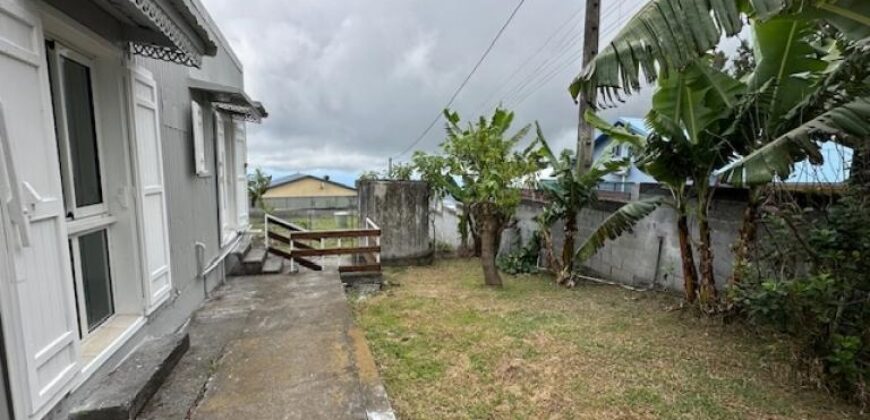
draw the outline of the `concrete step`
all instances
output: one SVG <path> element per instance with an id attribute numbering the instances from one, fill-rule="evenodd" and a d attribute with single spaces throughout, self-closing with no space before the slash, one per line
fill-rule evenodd
<path id="1" fill-rule="evenodd" d="M 251 248 L 245 255 L 242 261 L 242 268 L 245 274 L 251 275 L 252 274 L 258 274 L 262 272 L 263 266 L 268 255 L 265 248 L 256 247 L 258 248 Z"/>
<path id="2" fill-rule="evenodd" d="M 80 404 L 70 411 L 70 420 L 99 420 L 134 419 L 168 376 L 189 347 L 189 335 L 185 332 L 153 339 L 144 343 L 114 371 L 94 386 L 94 391 Z"/>
<path id="3" fill-rule="evenodd" d="M 280 257 L 273 255 L 269 255 L 264 263 L 262 267 L 262 274 L 278 274 L 282 272 L 284 267 L 284 259 Z"/>
<path id="4" fill-rule="evenodd" d="M 250 234 L 246 234 L 243 238 L 227 256 L 225 265 L 230 270 L 229 274 L 234 276 L 243 275 L 245 274 L 242 261 L 244 257 L 252 247 L 252 238 Z"/>

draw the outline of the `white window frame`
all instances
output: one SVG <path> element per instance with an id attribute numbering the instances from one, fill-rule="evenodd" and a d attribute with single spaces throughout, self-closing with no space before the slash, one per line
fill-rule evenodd
<path id="1" fill-rule="evenodd" d="M 68 217 L 72 212 L 73 218 L 67 217 L 67 231 L 70 244 L 72 271 L 76 295 L 79 330 L 80 338 L 84 339 L 106 325 L 110 324 L 113 317 L 117 315 L 116 278 L 111 250 L 112 244 L 112 225 L 116 222 L 108 210 L 104 151 L 98 96 L 94 88 L 99 75 L 93 59 L 67 46 L 61 40 L 51 39 L 54 44 L 54 49 L 45 51 L 50 61 L 51 80 L 56 130 L 58 135 L 59 161 L 62 173 L 62 181 L 65 191 L 65 205 Z M 100 186 L 102 203 L 80 207 L 76 206 L 75 186 L 67 120 L 65 94 L 62 81 L 63 73 L 61 66 L 61 58 L 72 60 L 88 68 L 90 77 L 90 93 L 93 112 Z M 92 331 L 89 330 L 82 272 L 79 238 L 83 235 L 105 229 L 107 245 L 109 252 L 108 265 L 113 313 Z"/>
<path id="2" fill-rule="evenodd" d="M 80 337 L 83 339 L 94 333 L 104 326 L 108 325 L 117 314 L 115 298 L 115 274 L 113 269 L 111 247 L 112 240 L 111 238 L 112 234 L 109 226 L 98 226 L 92 228 L 80 231 L 69 235 L 71 260 L 75 285 Z M 80 252 L 80 239 L 83 235 L 104 231 L 106 236 L 108 270 L 110 283 L 112 304 L 112 314 L 100 323 L 93 331 L 89 330 L 83 279 L 82 275 L 82 264 Z"/>
<path id="3" fill-rule="evenodd" d="M 99 104 L 93 86 L 99 75 L 92 58 L 78 52 L 64 45 L 62 41 L 52 40 L 54 44 L 53 50 L 47 52 L 51 64 L 50 68 L 53 73 L 51 77 L 56 123 L 61 170 L 63 174 L 62 180 L 65 191 L 65 203 L 68 214 L 72 213 L 74 222 L 93 216 L 108 215 L 106 188 L 101 123 Z M 99 175 L 102 202 L 96 204 L 80 207 L 76 206 L 76 195 L 73 176 L 72 160 L 65 104 L 65 92 L 63 88 L 63 72 L 61 66 L 61 58 L 72 60 L 88 68 L 91 82 L 90 88 L 93 113 Z"/>

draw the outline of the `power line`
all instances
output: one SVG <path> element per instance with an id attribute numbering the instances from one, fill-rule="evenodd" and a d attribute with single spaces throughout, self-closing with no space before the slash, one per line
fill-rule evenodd
<path id="1" fill-rule="evenodd" d="M 501 94 L 504 88 L 508 86 L 513 81 L 514 77 L 518 75 L 535 58 L 542 53 L 554 38 L 575 18 L 584 10 L 584 7 L 580 7 L 556 28 L 539 47 L 522 62 L 520 66 L 516 67 L 512 73 L 501 82 L 499 87 L 492 91 L 492 92 L 484 101 L 479 104 L 475 113 L 476 114 L 487 106 L 490 102 Z"/>
<path id="2" fill-rule="evenodd" d="M 477 108 L 477 113 L 491 103 L 496 97 L 508 107 L 516 107 L 529 96 L 558 74 L 558 71 L 550 71 L 554 65 L 562 69 L 571 64 L 562 60 L 570 51 L 574 40 L 582 33 L 582 21 L 578 21 L 578 25 L 574 25 L 566 32 L 562 34 L 553 46 L 552 55 L 546 58 L 533 69 L 523 76 L 510 87 L 510 83 L 517 74 L 526 67 L 529 62 L 543 52 L 550 43 L 566 26 L 572 20 L 584 10 L 586 6 L 582 6 L 560 25 L 548 38 L 535 53 L 530 56 L 522 65 L 515 70 L 507 80 L 483 102 Z M 618 21 L 622 20 L 622 9 L 626 0 L 617 0 L 617 4 L 610 7 L 602 14 L 603 19 L 616 15 Z M 523 93 L 531 85 L 538 85 L 523 95 Z M 577 52 L 573 59 L 579 59 L 581 52 Z M 543 83 L 536 83 L 543 80 Z"/>
<path id="3" fill-rule="evenodd" d="M 497 33 L 489 45 L 468 75 L 458 87 L 442 110 L 450 107 L 450 106 L 478 69 L 493 48 L 500 37 L 511 22 L 526 0 L 519 0 L 517 5 Z M 433 120 L 414 142 L 413 142 L 400 153 L 394 157 L 402 156 L 419 143 L 428 133 L 440 119 L 443 111 L 439 111 Z"/>

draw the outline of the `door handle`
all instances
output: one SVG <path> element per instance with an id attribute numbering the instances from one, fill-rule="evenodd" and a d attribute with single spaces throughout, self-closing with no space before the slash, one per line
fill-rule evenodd
<path id="1" fill-rule="evenodd" d="M 12 223 L 16 227 L 18 244 L 21 248 L 30 246 L 30 225 L 21 199 L 20 184 L 18 180 L 11 149 L 11 140 L 7 133 L 5 115 L 3 110 L 2 103 L 0 103 L 0 152 L 3 156 L 2 169 L 5 175 L 6 186 L 0 197 L 6 206 Z"/>

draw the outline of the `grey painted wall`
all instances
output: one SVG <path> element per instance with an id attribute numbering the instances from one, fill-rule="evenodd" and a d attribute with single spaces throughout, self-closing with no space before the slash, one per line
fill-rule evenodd
<path id="1" fill-rule="evenodd" d="M 429 232 L 429 204 L 430 190 L 427 183 L 420 181 L 360 181 L 357 185 L 359 201 L 359 223 L 363 227 L 367 216 L 381 227 L 382 262 L 386 264 L 431 263 L 432 250 Z"/>
<path id="2" fill-rule="evenodd" d="M 676 214 L 672 208 L 665 206 L 658 209 L 637 224 L 633 230 L 606 244 L 599 252 L 582 265 L 606 279 L 640 287 L 654 286 L 676 291 L 683 291 L 679 246 L 676 224 Z M 731 273 L 733 261 L 732 245 L 736 239 L 745 205 L 740 195 L 722 193 L 713 200 L 709 214 L 714 254 L 714 271 L 718 285 L 724 285 Z M 541 210 L 542 204 L 524 201 L 517 212 L 518 225 L 516 229 L 509 229 L 503 235 L 501 252 L 508 252 L 515 247 L 517 234 L 525 244 L 537 227 L 533 219 Z M 600 202 L 592 208 L 582 210 L 578 216 L 578 244 L 592 233 L 597 226 L 623 204 L 610 202 Z M 555 223 L 551 229 L 555 250 L 560 250 L 564 236 L 562 223 Z M 697 220 L 691 216 L 689 220 L 693 236 L 697 238 Z M 641 198 L 664 193 L 660 189 L 641 192 Z"/>

